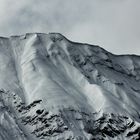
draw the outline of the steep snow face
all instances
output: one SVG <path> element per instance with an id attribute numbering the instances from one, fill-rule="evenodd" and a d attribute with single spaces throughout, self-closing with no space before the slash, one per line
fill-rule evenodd
<path id="1" fill-rule="evenodd" d="M 0 138 L 9 140 L 10 135 L 17 136 L 17 139 L 37 139 L 41 138 L 48 139 L 94 139 L 92 138 L 102 139 L 117 138 L 128 139 L 125 135 L 129 134 L 131 140 L 135 130 L 139 131 L 140 113 L 139 111 L 140 107 L 140 57 L 138 56 L 130 55 L 116 56 L 97 46 L 72 42 L 70 41 L 60 34 L 54 33 L 47 34 L 32 33 L 20 36 L 13 36 L 9 38 L 0 38 L 0 84 L 1 88 L 9 91 L 15 94 L 8 94 L 11 104 L 5 103 L 2 93 L 1 102 L 4 103 L 3 108 L 9 107 L 10 113 L 7 110 L 3 111 L 0 110 L 1 115 L 0 116 L 0 130 L 1 128 Z M 113 115 L 115 119 L 114 122 L 118 122 L 117 133 L 116 130 L 117 124 L 113 123 L 111 130 L 113 131 L 113 135 L 109 134 L 108 125 L 109 125 L 106 120 L 113 119 Z M 99 121 L 103 126 L 98 125 L 92 124 L 96 120 L 100 120 L 104 114 L 113 114 L 108 116 L 104 117 L 104 121 Z M 123 123 L 127 122 L 125 116 L 128 116 L 128 124 L 125 124 L 123 131 L 120 127 L 121 121 L 117 121 L 121 118 Z M 9 128 L 4 124 L 8 123 L 16 128 L 15 131 L 10 132 Z M 130 131 L 132 127 L 128 126 L 134 121 L 135 125 L 131 133 Z M 40 103 L 36 105 L 36 101 L 42 101 Z M 16 119 L 21 119 L 22 121 L 16 122 Z M 25 131 L 29 127 L 29 132 Z M 6 99 L 7 95 L 3 94 Z M 5 132 L 6 128 L 9 133 Z M 92 132 L 96 130 L 96 134 Z M 134 137 L 138 137 L 138 134 Z"/>
<path id="2" fill-rule="evenodd" d="M 20 82 L 17 75 L 18 75 L 18 72 L 15 66 L 16 64 L 16 62 L 14 58 L 13 51 L 11 45 L 10 39 L 6 38 L 0 38 L 0 88 L 2 88 L 13 91 L 14 92 L 19 94 L 24 97 L 24 92 L 23 94 L 22 86 L 20 86 Z"/>

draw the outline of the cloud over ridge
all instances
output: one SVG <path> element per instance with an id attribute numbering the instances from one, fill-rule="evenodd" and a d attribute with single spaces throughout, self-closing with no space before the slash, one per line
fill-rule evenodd
<path id="1" fill-rule="evenodd" d="M 120 54 L 127 53 L 131 53 L 140 54 L 140 48 L 139 50 L 140 40 L 140 27 L 139 29 L 140 21 L 140 0 L 107 0 L 109 1 L 103 0 L 88 0 L 84 1 L 78 0 L 33 0 L 0 0 L 0 18 L 1 16 L 0 25 L 0 36 L 8 36 L 16 34 L 23 34 L 27 32 L 46 32 L 44 33 L 53 32 L 59 32 L 63 34 L 73 41 L 86 42 L 86 43 L 97 44 L 114 53 Z"/>

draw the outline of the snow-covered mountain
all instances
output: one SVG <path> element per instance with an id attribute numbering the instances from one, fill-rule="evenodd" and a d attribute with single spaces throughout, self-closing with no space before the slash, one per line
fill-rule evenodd
<path id="1" fill-rule="evenodd" d="M 7 38 L 0 37 L 0 119 L 0 140 L 37 140 L 41 139 L 50 140 L 107 140 L 111 139 L 116 140 L 140 140 L 140 56 L 132 55 L 114 55 L 96 45 L 92 45 L 73 42 L 67 39 L 63 35 L 56 33 L 45 34 L 37 33 L 30 33 L 20 36 L 14 36 Z"/>

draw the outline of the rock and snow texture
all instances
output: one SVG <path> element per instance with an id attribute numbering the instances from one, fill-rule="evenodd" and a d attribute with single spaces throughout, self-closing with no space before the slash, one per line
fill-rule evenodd
<path id="1" fill-rule="evenodd" d="M 35 33 L 32 33 L 20 36 L 13 36 L 9 38 L 0 38 L 0 121 L 0 140 L 37 140 L 41 139 L 52 140 L 107 140 L 109 139 L 132 140 L 140 140 L 140 57 L 133 55 L 114 55 L 101 48 L 98 46 L 73 42 L 70 41 L 60 34 L 56 33 L 45 34 Z"/>

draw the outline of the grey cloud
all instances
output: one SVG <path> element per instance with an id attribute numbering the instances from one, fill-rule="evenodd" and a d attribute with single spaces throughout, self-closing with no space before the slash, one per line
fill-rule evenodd
<path id="1" fill-rule="evenodd" d="M 139 29 L 140 21 L 140 0 L 85 0 L 87 1 L 81 0 L 17 0 L 0 0 L 0 36 L 9 36 L 15 34 L 23 34 L 27 32 L 46 32 L 44 33 L 53 32 L 59 32 L 63 34 L 70 39 L 74 41 L 85 42 L 93 44 L 97 44 L 112 52 L 119 54 L 127 53 L 131 53 L 140 54 L 140 47 L 139 49 L 140 41 L 140 27 Z"/>

